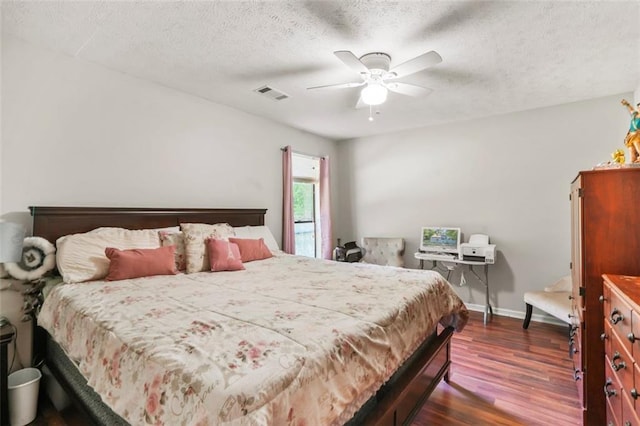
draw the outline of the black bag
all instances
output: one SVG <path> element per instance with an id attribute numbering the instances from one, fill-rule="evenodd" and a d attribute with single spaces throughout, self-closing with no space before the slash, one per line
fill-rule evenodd
<path id="1" fill-rule="evenodd" d="M 336 261 L 347 262 L 358 262 L 362 257 L 362 248 L 358 247 L 355 241 L 345 243 L 343 247 L 339 245 L 334 249 L 334 256 Z"/>

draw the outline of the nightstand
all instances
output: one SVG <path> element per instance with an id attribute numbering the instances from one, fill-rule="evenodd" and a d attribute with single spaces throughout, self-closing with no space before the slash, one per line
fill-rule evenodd
<path id="1" fill-rule="evenodd" d="M 23 291 L 31 288 L 31 286 L 22 284 L 19 280 L 0 279 L 3 290 L 0 290 L 0 311 L 16 328 L 16 344 L 17 352 L 13 367 L 9 373 L 24 367 L 30 367 L 32 363 L 33 351 L 33 320 L 30 316 L 27 321 L 22 321 L 23 317 L 23 308 L 25 301 Z M 14 346 L 12 342 L 8 348 L 8 364 L 7 368 L 9 368 L 13 357 Z M 10 287 L 4 288 L 8 282 Z"/>
<path id="2" fill-rule="evenodd" d="M 0 316 L 0 425 L 5 426 L 9 424 L 8 409 L 8 375 L 7 371 L 8 365 L 8 348 L 15 336 L 14 326 L 10 323 L 6 317 Z"/>

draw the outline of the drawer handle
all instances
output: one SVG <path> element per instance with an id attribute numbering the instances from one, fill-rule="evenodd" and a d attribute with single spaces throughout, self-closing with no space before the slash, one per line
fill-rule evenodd
<path id="1" fill-rule="evenodd" d="M 615 325 L 616 324 L 624 319 L 624 317 L 617 308 L 614 308 L 611 313 L 610 318 L 611 323 Z"/>
<path id="2" fill-rule="evenodd" d="M 606 333 L 603 333 L 600 335 L 600 339 L 603 341 L 607 339 L 608 337 Z"/>
<path id="3" fill-rule="evenodd" d="M 577 381 L 581 379 L 580 374 L 580 370 L 576 369 L 574 372 L 574 380 Z"/>
<path id="4" fill-rule="evenodd" d="M 606 299 L 605 299 L 604 295 L 600 295 L 598 299 L 599 301 L 599 302 L 603 303 Z"/>
<path id="5" fill-rule="evenodd" d="M 634 388 L 630 390 L 630 394 L 634 399 L 634 400 L 638 398 L 639 395 L 637 390 L 635 389 L 637 388 Z"/>
<path id="6" fill-rule="evenodd" d="M 640 339 L 636 338 L 633 332 L 632 332 L 628 334 L 627 337 L 630 342 L 633 343 L 637 340 L 639 340 Z"/>
<path id="7" fill-rule="evenodd" d="M 615 361 L 621 358 L 620 352 L 616 351 L 612 357 L 611 366 L 615 371 L 619 371 L 621 369 L 626 368 L 626 364 L 624 361 L 620 361 L 617 365 Z"/>
<path id="8" fill-rule="evenodd" d="M 573 300 L 575 298 L 571 295 L 569 295 L 568 298 L 569 300 Z"/>
<path id="9" fill-rule="evenodd" d="M 611 390 L 608 389 L 609 386 L 612 385 L 612 380 L 609 378 L 608 377 L 604 386 L 604 392 L 607 398 L 608 397 L 615 396 L 617 393 L 615 389 Z"/>

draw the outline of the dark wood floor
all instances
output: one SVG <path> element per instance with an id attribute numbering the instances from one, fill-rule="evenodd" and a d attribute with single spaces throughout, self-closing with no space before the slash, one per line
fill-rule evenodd
<path id="1" fill-rule="evenodd" d="M 416 417 L 414 425 L 446 426 L 465 425 L 521 425 L 525 426 L 542 425 L 568 426 L 581 424 L 577 391 L 571 375 L 572 367 L 568 354 L 567 336 L 568 328 L 532 322 L 528 330 L 522 330 L 522 321 L 511 318 L 495 316 L 487 326 L 483 325 L 482 314 L 472 312 L 470 322 L 462 333 L 454 333 L 452 349 L 452 366 L 449 384 L 442 382 Z M 31 426 L 81 426 L 86 424 L 80 414 L 73 410 L 58 413 L 51 405 L 45 402 L 41 406 L 41 414 Z"/>
<path id="2" fill-rule="evenodd" d="M 451 374 L 449 384 L 442 382 L 431 396 L 414 421 L 414 425 L 527 425 L 581 425 L 581 414 L 576 387 L 571 375 L 572 364 L 568 354 L 568 327 L 557 326 L 532 322 L 528 330 L 522 329 L 522 321 L 514 318 L 495 316 L 489 324 L 483 325 L 482 314 L 473 312 L 469 323 L 461 333 L 455 333 L 453 337 Z"/>

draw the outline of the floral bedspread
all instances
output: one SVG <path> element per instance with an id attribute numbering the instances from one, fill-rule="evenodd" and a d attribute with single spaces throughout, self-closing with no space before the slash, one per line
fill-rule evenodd
<path id="1" fill-rule="evenodd" d="M 280 254 L 270 259 L 246 263 L 243 271 L 152 277 L 112 282 L 98 281 L 57 286 L 46 299 L 38 320 L 67 353 L 107 405 L 132 424 L 183 425 L 325 425 L 346 423 L 417 347 L 438 322 L 462 330 L 468 318 L 468 311 L 445 279 L 436 272 L 333 262 Z"/>

